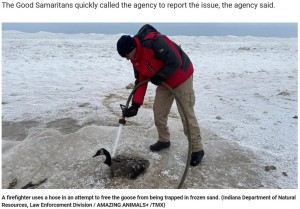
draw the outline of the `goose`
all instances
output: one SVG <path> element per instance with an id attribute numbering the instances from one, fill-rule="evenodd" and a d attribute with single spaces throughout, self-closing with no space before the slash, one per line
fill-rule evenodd
<path id="1" fill-rule="evenodd" d="M 106 149 L 102 148 L 101 149 L 97 151 L 95 155 L 92 157 L 98 157 L 96 156 L 104 155 L 106 158 L 103 164 L 107 164 L 110 168 L 111 173 L 112 177 L 125 177 L 129 179 L 135 179 L 148 168 L 150 164 L 148 160 L 125 157 L 126 156 L 119 155 L 114 158 L 112 158 L 110 154 Z"/>

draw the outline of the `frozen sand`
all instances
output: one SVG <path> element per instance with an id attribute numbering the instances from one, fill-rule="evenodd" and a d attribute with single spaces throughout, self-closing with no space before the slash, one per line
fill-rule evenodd
<path id="1" fill-rule="evenodd" d="M 64 134 L 56 130 L 50 129 L 37 135 L 18 142 L 13 140 L 12 136 L 8 141 L 4 136 L 3 145 L 3 188 L 7 187 L 14 177 L 18 179 L 17 189 L 31 182 L 37 182 L 43 179 L 48 180 L 38 188 L 177 188 L 182 176 L 185 166 L 188 143 L 182 133 L 182 127 L 179 119 L 170 119 L 170 124 L 172 136 L 172 146 L 168 150 L 157 153 L 149 152 L 148 145 L 156 140 L 155 127 L 151 127 L 146 130 L 142 127 L 124 126 L 118 152 L 127 156 L 139 156 L 150 160 L 150 166 L 146 173 L 135 180 L 129 180 L 121 178 L 110 179 L 108 167 L 102 163 L 105 158 L 91 158 L 97 150 L 104 147 L 111 151 L 113 146 L 117 128 L 110 126 L 87 126 L 74 133 Z M 206 155 L 201 166 L 190 169 L 188 176 L 185 181 L 184 188 L 262 188 L 272 188 L 276 186 L 269 182 L 268 175 L 264 176 L 264 165 L 257 162 L 253 153 L 223 139 L 204 129 L 202 131 Z M 15 139 L 19 134 L 23 135 L 21 130 L 18 134 L 13 134 Z M 138 150 L 134 145 L 138 141 Z M 27 128 L 23 126 L 23 132 Z M 281 173 L 280 169 L 276 173 Z"/>
<path id="2" fill-rule="evenodd" d="M 105 157 L 91 158 L 102 146 L 112 152 L 117 132 L 118 115 L 120 112 L 117 108 L 119 103 L 123 103 L 131 90 L 119 90 L 119 97 L 111 97 L 115 94 L 109 94 L 103 102 L 104 106 L 110 110 L 111 115 L 104 121 L 94 121 L 88 126 L 80 127 L 77 122 L 70 118 L 59 119 L 47 123 L 43 131 L 32 134 L 31 128 L 42 126 L 34 121 L 24 121 L 12 123 L 4 123 L 2 147 L 3 164 L 2 171 L 3 176 L 2 187 L 6 188 L 15 177 L 19 180 L 16 188 L 20 188 L 30 182 L 38 182 L 46 178 L 46 182 L 41 184 L 38 188 L 118 188 L 177 188 L 183 174 L 187 157 L 188 145 L 187 140 L 183 133 L 182 125 L 175 108 L 170 114 L 169 123 L 172 138 L 171 147 L 167 150 L 156 153 L 151 152 L 147 147 L 158 139 L 152 116 L 151 102 L 146 102 L 144 106 L 149 108 L 141 108 L 138 116 L 127 120 L 127 124 L 123 128 L 121 138 L 118 147 L 118 153 L 127 156 L 142 157 L 150 160 L 150 166 L 145 174 L 134 180 L 119 178 L 110 179 L 109 169 L 103 162 Z M 249 188 L 281 188 L 274 182 L 274 178 L 287 179 L 282 173 L 287 170 L 280 168 L 275 171 L 265 172 L 266 164 L 260 161 L 250 149 L 243 148 L 237 144 L 222 138 L 210 131 L 202 128 L 202 136 L 206 154 L 201 165 L 195 168 L 191 167 L 182 188 L 212 189 Z M 105 122 L 109 126 L 102 126 Z"/>

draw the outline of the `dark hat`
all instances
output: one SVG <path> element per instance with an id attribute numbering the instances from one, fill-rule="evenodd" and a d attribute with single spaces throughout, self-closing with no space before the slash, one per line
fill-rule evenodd
<path id="1" fill-rule="evenodd" d="M 134 39 L 135 38 L 133 38 L 129 35 L 124 35 L 118 40 L 117 45 L 117 50 L 120 55 L 120 56 L 124 57 L 128 54 L 136 47 L 136 43 Z"/>

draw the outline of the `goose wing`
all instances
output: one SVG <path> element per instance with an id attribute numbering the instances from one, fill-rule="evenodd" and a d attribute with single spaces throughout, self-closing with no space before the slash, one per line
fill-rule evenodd
<path id="1" fill-rule="evenodd" d="M 110 168 L 111 168 L 111 173 L 113 177 L 123 176 L 130 179 L 135 179 L 149 167 L 149 161 L 147 160 L 137 159 L 130 157 L 130 158 L 120 155 L 119 155 L 111 161 L 113 161 L 113 162 Z"/>

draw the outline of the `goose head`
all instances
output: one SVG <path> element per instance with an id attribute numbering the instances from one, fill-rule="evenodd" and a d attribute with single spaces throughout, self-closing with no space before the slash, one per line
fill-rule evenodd
<path id="1" fill-rule="evenodd" d="M 108 164 L 106 165 L 111 166 L 112 162 L 111 156 L 110 154 L 106 149 L 102 148 L 101 149 L 97 151 L 95 155 L 92 157 L 98 157 L 96 156 L 104 155 L 106 158 L 104 162 L 104 164 Z"/>

